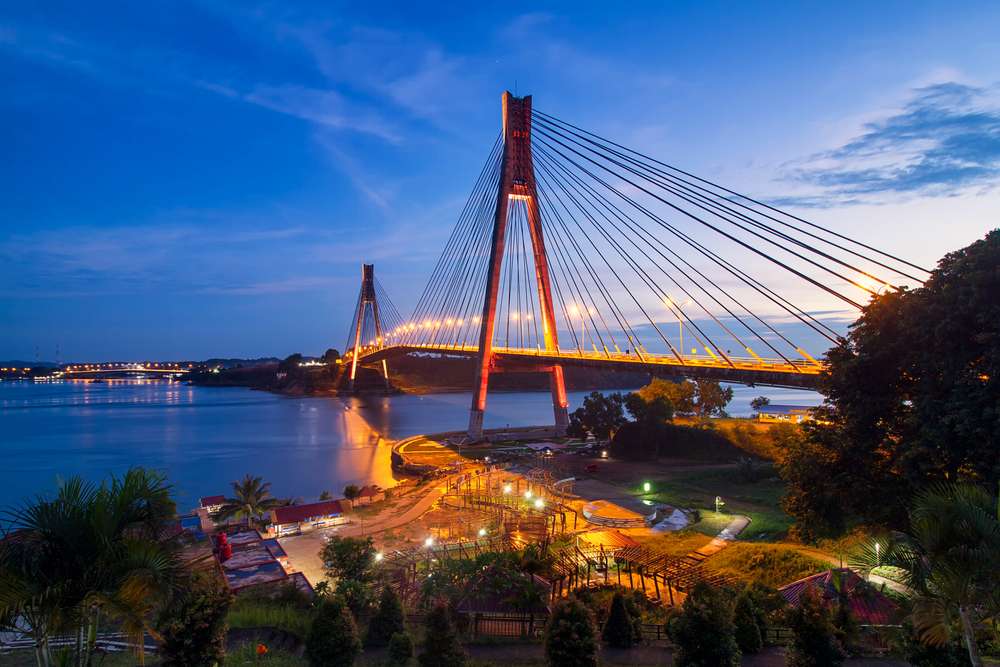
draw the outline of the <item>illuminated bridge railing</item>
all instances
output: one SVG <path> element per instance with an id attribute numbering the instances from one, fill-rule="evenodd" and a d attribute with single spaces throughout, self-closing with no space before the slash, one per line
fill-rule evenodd
<path id="1" fill-rule="evenodd" d="M 729 360 L 708 355 L 683 355 L 680 360 L 675 356 L 641 351 L 634 353 L 624 353 L 615 351 L 547 350 L 539 348 L 522 348 L 495 346 L 492 353 L 503 356 L 545 359 L 585 360 L 604 363 L 620 363 L 624 365 L 654 365 L 687 368 L 694 367 L 818 375 L 826 368 L 819 362 L 800 361 L 790 363 L 779 359 L 756 358 L 727 356 Z M 401 352 L 422 351 L 445 354 L 450 353 L 473 354 L 478 352 L 478 345 L 438 344 L 414 344 L 403 345 L 363 346 L 360 350 L 359 361 L 377 353 L 397 350 Z M 353 354 L 353 350 L 347 353 L 348 358 Z"/>

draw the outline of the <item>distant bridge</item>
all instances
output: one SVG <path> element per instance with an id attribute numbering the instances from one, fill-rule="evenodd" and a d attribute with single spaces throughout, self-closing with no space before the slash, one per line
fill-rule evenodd
<path id="1" fill-rule="evenodd" d="M 60 370 L 64 377 L 95 377 L 117 375 L 145 375 L 164 376 L 183 375 L 190 372 L 193 364 L 187 363 L 147 362 L 115 362 L 111 363 L 77 364 L 63 366 Z"/>
<path id="2" fill-rule="evenodd" d="M 792 340 L 806 330 L 828 348 L 842 339 L 820 313 L 853 320 L 872 296 L 903 284 L 920 285 L 930 271 L 895 255 L 722 186 L 532 108 L 531 97 L 518 98 L 507 92 L 502 97 L 502 129 L 410 318 L 399 314 L 368 264 L 362 268 L 362 284 L 345 353 L 353 387 L 358 365 L 377 365 L 388 381 L 390 359 L 403 354 L 428 353 L 467 356 L 477 360 L 468 432 L 473 439 L 481 435 L 490 374 L 509 370 L 548 373 L 557 429 L 568 424 L 564 366 L 641 370 L 658 375 L 788 387 L 817 388 L 825 365 Z"/>

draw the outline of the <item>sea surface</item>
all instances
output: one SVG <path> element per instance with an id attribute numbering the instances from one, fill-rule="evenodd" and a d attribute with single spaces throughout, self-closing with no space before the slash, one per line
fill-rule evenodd
<path id="1" fill-rule="evenodd" d="M 78 475 L 96 481 L 139 464 L 166 472 L 182 512 L 195 507 L 201 495 L 229 494 L 231 482 L 249 473 L 269 481 L 276 496 L 313 500 L 326 489 L 337 498 L 346 484 L 393 484 L 388 439 L 465 428 L 471 395 L 462 393 L 356 398 L 293 398 L 242 388 L 197 387 L 158 380 L 125 380 L 101 382 L 71 381 L 44 383 L 0 381 L 0 509 L 17 505 L 38 494 L 52 494 L 60 478 Z M 490 394 L 485 423 L 486 428 L 545 424 L 553 421 L 548 393 L 530 392 L 495 392 Z M 734 416 L 750 415 L 749 400 L 764 394 L 777 404 L 817 405 L 822 397 L 810 391 L 734 386 L 735 397 L 728 410 Z M 569 392 L 571 410 L 578 406 L 587 392 Z"/>

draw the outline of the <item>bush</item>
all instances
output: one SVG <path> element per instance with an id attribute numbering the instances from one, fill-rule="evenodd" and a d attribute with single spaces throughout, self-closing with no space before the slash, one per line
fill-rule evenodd
<path id="1" fill-rule="evenodd" d="M 369 623 L 365 639 L 365 647 L 375 647 L 388 646 L 395 635 L 404 632 L 404 614 L 401 602 L 395 591 L 389 586 L 385 586 L 382 591 L 376 613 L 372 617 Z"/>
<path id="2" fill-rule="evenodd" d="M 669 628 L 671 638 L 677 648 L 674 657 L 674 664 L 678 667 L 701 667 L 710 665 L 721 667 L 739 667 L 741 658 L 740 649 L 736 642 L 732 605 L 724 593 L 700 582 L 690 593 L 683 603 L 681 612 L 671 622 Z"/>
<path id="3" fill-rule="evenodd" d="M 614 648 L 627 649 L 633 645 L 635 638 L 633 620 L 624 597 L 620 592 L 616 592 L 612 599 L 608 618 L 603 629 L 602 638 L 608 645 Z"/>
<path id="4" fill-rule="evenodd" d="M 389 642 L 388 649 L 388 656 L 390 665 L 402 667 L 408 664 L 413 654 L 413 644 L 409 634 L 404 631 L 400 631 L 393 634 Z"/>
<path id="5" fill-rule="evenodd" d="M 552 612 L 545 633 L 545 651 L 548 667 L 597 667 L 597 646 L 595 623 L 590 612 L 584 604 L 574 597 L 559 603 Z"/>
<path id="6" fill-rule="evenodd" d="M 463 667 L 466 663 L 466 655 L 458 639 L 457 633 L 448 608 L 442 604 L 438 604 L 428 613 L 425 624 L 425 637 L 423 649 L 418 658 L 421 667 Z"/>
<path id="7" fill-rule="evenodd" d="M 340 599 L 324 600 L 318 610 L 306 641 L 306 657 L 312 667 L 351 667 L 362 648 L 354 620 L 345 604 Z"/>
<path id="8" fill-rule="evenodd" d="M 843 662 L 845 655 L 835 636 L 835 629 L 828 610 L 814 591 L 806 591 L 799 599 L 799 605 L 791 610 L 788 615 L 788 624 L 794 635 L 787 656 L 787 666 L 792 667 L 839 667 Z"/>
<path id="9" fill-rule="evenodd" d="M 738 596 L 734 611 L 735 635 L 736 641 L 743 654 L 755 654 L 763 648 L 763 636 L 764 628 L 759 623 L 759 619 L 762 615 L 756 606 L 749 592 L 745 591 Z"/>
<path id="10" fill-rule="evenodd" d="M 215 576 L 208 574 L 196 574 L 186 586 L 170 600 L 159 618 L 158 629 L 163 639 L 160 649 L 163 666 L 168 667 L 221 663 L 225 655 L 226 617 L 233 598 L 227 587 Z"/>

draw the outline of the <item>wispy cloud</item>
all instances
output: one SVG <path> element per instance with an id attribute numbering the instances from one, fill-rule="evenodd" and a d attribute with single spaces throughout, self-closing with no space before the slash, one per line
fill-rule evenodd
<path id="1" fill-rule="evenodd" d="M 804 206 L 840 205 L 908 195 L 951 196 L 976 188 L 993 188 L 1000 178 L 1000 105 L 997 86 L 977 87 L 952 81 L 916 88 L 901 109 L 883 118 L 865 123 L 860 134 L 838 147 L 786 165 L 784 178 L 817 187 L 820 191 L 780 203 Z"/>

